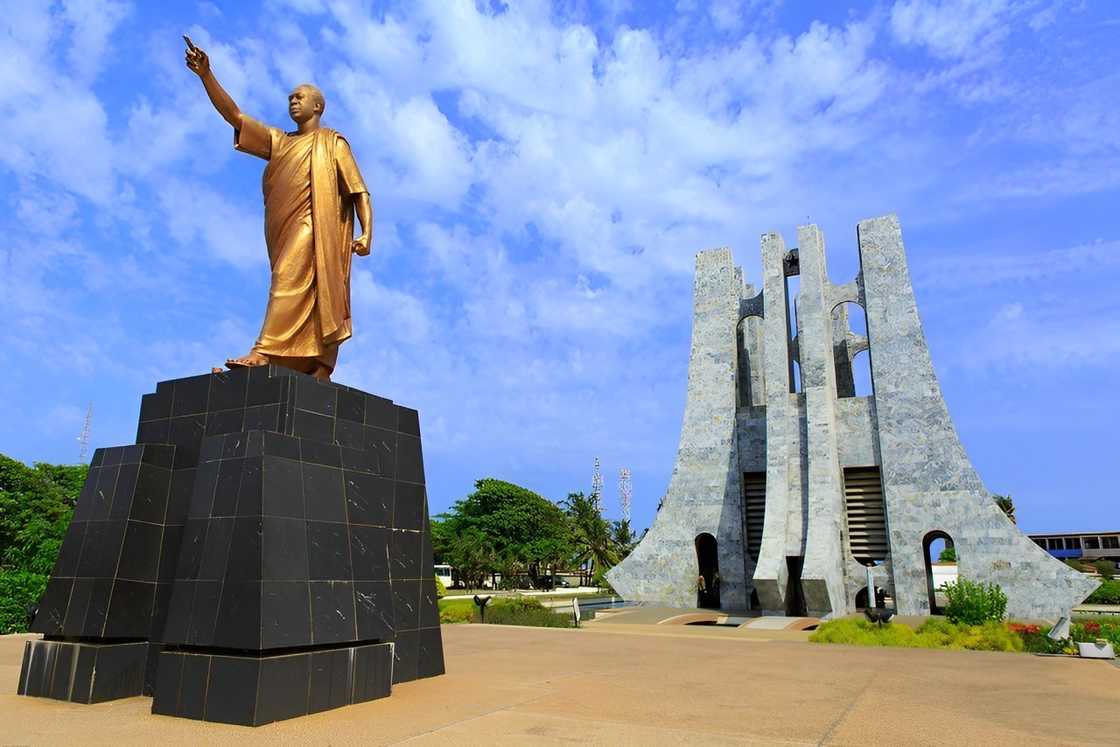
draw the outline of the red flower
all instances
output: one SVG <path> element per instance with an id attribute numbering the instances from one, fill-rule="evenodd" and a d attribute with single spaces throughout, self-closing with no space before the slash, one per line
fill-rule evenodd
<path id="1" fill-rule="evenodd" d="M 1038 634 L 1040 631 L 1040 626 L 1032 624 L 1008 623 L 1008 628 L 1011 632 L 1022 635 L 1027 634 Z"/>

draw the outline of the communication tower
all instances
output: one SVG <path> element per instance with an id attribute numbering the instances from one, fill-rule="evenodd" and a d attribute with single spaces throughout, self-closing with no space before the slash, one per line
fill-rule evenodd
<path id="1" fill-rule="evenodd" d="M 603 488 L 603 481 L 601 471 L 600 459 L 597 456 L 594 461 L 594 468 L 592 482 L 592 495 L 597 509 L 601 509 L 601 504 Z"/>
<path id="2" fill-rule="evenodd" d="M 622 519 L 627 522 L 630 520 L 632 489 L 631 473 L 629 469 L 624 467 L 620 470 L 619 477 L 619 489 Z"/>
<path id="3" fill-rule="evenodd" d="M 88 448 L 92 415 L 92 401 L 87 406 L 87 411 L 82 429 L 77 439 L 80 445 L 79 464 L 85 464 L 87 460 Z"/>

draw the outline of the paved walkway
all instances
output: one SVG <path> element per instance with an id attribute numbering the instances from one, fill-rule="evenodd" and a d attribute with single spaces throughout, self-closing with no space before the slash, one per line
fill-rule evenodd
<path id="1" fill-rule="evenodd" d="M 852 648 L 756 637 L 790 635 L 792 631 L 752 631 L 752 635 L 702 627 L 617 624 L 573 630 L 471 625 L 444 626 L 448 676 L 396 686 L 392 698 L 253 729 L 152 716 L 147 697 L 86 706 L 15 696 L 22 637 L 0 637 L 0 744 L 395 744 L 557 744 L 567 742 L 606 744 L 686 744 L 997 745 L 1114 744 L 1120 719 L 1120 668 L 1108 663 L 982 652 Z"/>

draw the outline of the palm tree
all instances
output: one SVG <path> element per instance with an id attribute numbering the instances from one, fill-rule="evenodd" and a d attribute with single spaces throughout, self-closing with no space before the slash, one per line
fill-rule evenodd
<path id="1" fill-rule="evenodd" d="M 1013 524 L 1017 523 L 1016 521 L 1014 504 L 1010 495 L 994 495 L 993 498 L 999 507 Z"/>
<path id="2" fill-rule="evenodd" d="M 619 561 L 624 560 L 637 545 L 637 539 L 633 532 L 628 519 L 625 519 L 613 522 L 612 528 L 613 536 L 612 538 L 616 548 L 619 557 Z"/>
<path id="3" fill-rule="evenodd" d="M 581 492 L 569 494 L 562 504 L 569 518 L 576 552 L 573 560 L 578 564 L 587 564 L 589 573 L 593 575 L 600 570 L 604 572 L 619 562 L 619 556 L 612 534 L 610 524 L 601 515 L 594 496 L 586 496 Z"/>

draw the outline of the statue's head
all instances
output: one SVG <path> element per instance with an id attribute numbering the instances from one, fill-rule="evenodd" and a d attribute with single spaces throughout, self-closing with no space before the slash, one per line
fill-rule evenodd
<path id="1" fill-rule="evenodd" d="M 317 115 L 321 116 L 325 108 L 325 100 L 321 91 L 315 86 L 311 84 L 300 84 L 289 95 L 289 113 L 293 121 L 298 124 L 302 124 Z"/>

